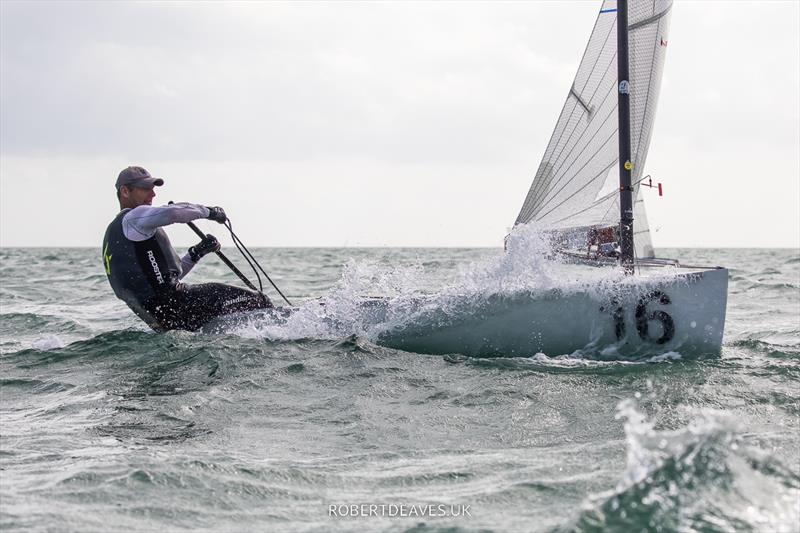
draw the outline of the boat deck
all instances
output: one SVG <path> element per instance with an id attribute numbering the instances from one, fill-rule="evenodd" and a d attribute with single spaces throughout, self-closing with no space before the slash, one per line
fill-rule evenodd
<path id="1" fill-rule="evenodd" d="M 682 273 L 696 272 L 725 268 L 718 266 L 712 266 L 690 265 L 681 264 L 678 259 L 662 258 L 637 258 L 634 262 L 635 272 L 644 274 L 648 271 L 659 271 L 663 272 L 665 268 L 678 270 Z M 569 264 L 598 267 L 614 267 L 619 266 L 619 259 L 616 257 L 611 257 L 572 250 L 558 250 L 557 256 L 566 260 L 565 262 Z"/>

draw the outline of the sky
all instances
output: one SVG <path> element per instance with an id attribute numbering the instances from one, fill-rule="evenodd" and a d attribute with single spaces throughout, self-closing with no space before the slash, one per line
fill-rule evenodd
<path id="1" fill-rule="evenodd" d="M 113 184 L 121 168 L 135 164 L 166 180 L 154 202 L 185 201 L 224 207 L 247 246 L 500 246 L 521 206 L 562 107 L 599 9 L 597 1 L 316 3 L 312 2 L 0 2 L 0 246 L 99 246 L 106 227 L 118 210 Z M 664 78 L 646 172 L 663 184 L 665 195 L 644 191 L 655 247 L 800 247 L 800 1 L 677 0 L 673 9 Z M 175 245 L 193 244 L 196 238 L 185 226 L 168 229 Z"/>

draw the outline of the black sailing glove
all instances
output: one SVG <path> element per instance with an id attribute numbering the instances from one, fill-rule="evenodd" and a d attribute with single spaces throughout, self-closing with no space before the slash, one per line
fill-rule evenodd
<path id="1" fill-rule="evenodd" d="M 209 210 L 209 214 L 207 218 L 221 224 L 225 223 L 227 221 L 227 217 L 223 208 L 216 206 L 218 207 L 207 207 Z"/>
<path id="2" fill-rule="evenodd" d="M 212 234 L 207 234 L 198 244 L 189 248 L 188 252 L 191 259 L 196 264 L 201 258 L 209 253 L 220 251 L 221 246 L 218 240 Z"/>

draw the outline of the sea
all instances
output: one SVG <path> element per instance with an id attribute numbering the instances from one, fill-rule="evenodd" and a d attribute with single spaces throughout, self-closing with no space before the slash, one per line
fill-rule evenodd
<path id="1" fill-rule="evenodd" d="M 688 264 L 727 266 L 731 274 L 722 354 L 663 353 L 654 357 L 610 359 L 579 353 L 540 353 L 517 357 L 468 357 L 463 354 L 420 354 L 384 347 L 365 328 L 345 320 L 308 320 L 266 325 L 253 316 L 218 333 L 151 332 L 111 293 L 98 248 L 0 248 L 0 530 L 34 532 L 184 531 L 601 532 L 800 532 L 800 252 L 796 249 L 679 249 L 658 251 Z M 454 288 L 485 287 L 492 277 L 510 275 L 500 266 L 503 249 L 263 248 L 251 251 L 294 306 L 313 306 L 322 299 L 331 308 L 355 295 L 450 294 Z M 190 283 L 208 281 L 240 282 L 218 259 L 208 256 L 185 280 Z M 234 248 L 226 252 L 251 278 L 255 278 Z M 521 279 L 540 284 L 545 278 L 533 275 Z M 263 280 L 276 304 L 281 297 Z"/>

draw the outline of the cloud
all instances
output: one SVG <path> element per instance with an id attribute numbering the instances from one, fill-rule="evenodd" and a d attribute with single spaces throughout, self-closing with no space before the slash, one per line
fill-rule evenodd
<path id="1" fill-rule="evenodd" d="M 171 199 L 222 203 L 251 229 L 281 219 L 282 231 L 257 233 L 254 245 L 498 245 L 520 206 L 563 103 L 598 11 L 595 2 L 348 3 L 344 2 L 1 2 L 0 15 L 0 241 L 4 245 L 93 244 L 115 206 L 109 184 L 120 168 L 135 162 L 168 177 Z M 651 226 L 661 228 L 655 246 L 729 244 L 724 227 L 741 238 L 741 245 L 759 245 L 759 235 L 746 229 L 742 213 L 765 219 L 776 206 L 772 193 L 753 199 L 752 181 L 763 179 L 780 197 L 783 224 L 773 232 L 774 244 L 800 242 L 797 178 L 800 173 L 800 2 L 704 2 L 675 3 L 662 91 L 646 171 L 665 183 L 671 195 L 651 205 Z M 19 224 L 34 203 L 42 213 L 59 213 L 65 205 L 86 206 L 89 222 L 72 219 L 57 224 Z M 686 222 L 685 213 L 707 204 L 705 234 Z M 725 183 L 725 202 L 719 202 L 719 183 Z"/>
<path id="2" fill-rule="evenodd" d="M 4 152 L 9 154 L 124 155 L 135 149 L 161 159 L 207 159 L 230 158 L 302 160 L 367 153 L 388 161 L 470 161 L 475 164 L 499 161 L 520 150 L 519 117 L 535 115 L 531 93 L 540 87 L 551 88 L 553 75 L 571 76 L 573 58 L 561 64 L 546 54 L 536 54 L 525 40 L 530 29 L 501 17 L 486 16 L 491 10 L 466 7 L 448 18 L 449 8 L 423 5 L 379 7 L 354 4 L 209 3 L 205 4 L 91 3 L 14 4 L 4 8 L 2 97 Z M 502 134 L 488 140 L 478 131 L 493 128 Z M 446 32 L 440 26 L 445 19 L 450 24 Z"/>

